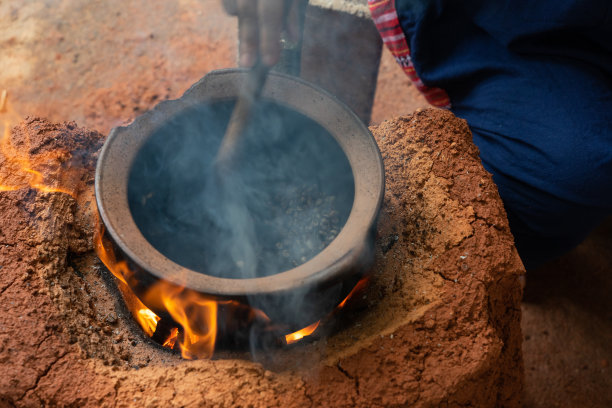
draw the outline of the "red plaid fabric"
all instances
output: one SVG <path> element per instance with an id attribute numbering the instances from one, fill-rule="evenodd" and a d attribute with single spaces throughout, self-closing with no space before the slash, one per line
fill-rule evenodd
<path id="1" fill-rule="evenodd" d="M 411 55 L 407 40 L 401 27 L 395 7 L 395 0 L 368 0 L 368 5 L 370 9 L 372 17 L 384 43 L 395 57 L 396 60 L 420 92 L 424 95 L 428 102 L 434 106 L 442 108 L 450 108 L 450 100 L 447 94 L 443 89 L 425 86 L 416 72 L 411 59 Z"/>

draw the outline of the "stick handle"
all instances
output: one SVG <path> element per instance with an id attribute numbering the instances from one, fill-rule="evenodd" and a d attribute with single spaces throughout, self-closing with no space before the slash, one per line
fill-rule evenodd
<path id="1" fill-rule="evenodd" d="M 259 61 L 249 70 L 244 86 L 240 91 L 233 111 L 216 157 L 217 165 L 226 166 L 230 164 L 241 136 L 242 136 L 250 118 L 255 103 L 259 99 L 268 74 L 269 68 Z"/>

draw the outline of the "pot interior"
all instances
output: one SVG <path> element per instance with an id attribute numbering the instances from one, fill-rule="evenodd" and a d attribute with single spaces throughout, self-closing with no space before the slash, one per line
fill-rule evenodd
<path id="1" fill-rule="evenodd" d="M 137 154 L 129 173 L 128 200 L 133 219 L 145 238 L 161 253 L 178 264 L 206 275 L 236 279 L 268 276 L 291 269 L 307 261 L 323 250 L 338 234 L 348 218 L 354 201 L 355 187 L 352 170 L 344 152 L 329 132 L 315 121 L 291 109 L 268 100 L 261 101 L 253 113 L 230 168 L 222 171 L 212 165 L 234 105 L 232 99 L 194 105 L 176 115 L 154 131 Z"/>

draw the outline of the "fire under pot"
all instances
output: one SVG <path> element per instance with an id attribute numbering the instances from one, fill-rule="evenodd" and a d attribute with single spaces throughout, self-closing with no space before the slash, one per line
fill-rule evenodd
<path id="1" fill-rule="evenodd" d="M 119 280 L 126 302 L 149 336 L 172 348 L 178 338 L 184 357 L 210 356 L 216 343 L 253 345 L 255 337 L 285 336 L 307 326 L 312 329 L 335 309 L 367 275 L 373 262 L 375 226 L 384 191 L 384 173 L 380 152 L 371 134 L 355 114 L 337 99 L 307 82 L 281 74 L 270 74 L 231 168 L 219 176 L 211 167 L 237 96 L 248 73 L 242 70 L 223 70 L 210 73 L 177 100 L 163 102 L 128 126 L 113 128 L 101 152 L 96 172 L 95 187 L 100 223 L 98 254 Z"/>

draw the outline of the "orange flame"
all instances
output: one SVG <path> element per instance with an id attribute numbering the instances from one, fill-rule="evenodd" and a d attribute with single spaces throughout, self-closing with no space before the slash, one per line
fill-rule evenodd
<path id="1" fill-rule="evenodd" d="M 351 291 L 337 307 L 336 310 L 340 310 L 345 307 L 348 301 L 354 297 L 356 293 L 360 292 L 362 290 L 366 287 L 369 280 L 369 277 L 365 277 L 360 280 L 356 284 Z"/>
<path id="2" fill-rule="evenodd" d="M 218 333 L 218 321 L 221 308 L 224 316 L 235 317 L 239 315 L 244 317 L 249 321 L 259 321 L 265 323 L 267 328 L 275 331 L 280 328 L 273 326 L 268 316 L 262 311 L 233 300 L 218 300 L 169 282 L 160 280 L 148 290 L 143 299 L 146 304 L 157 310 L 165 310 L 180 327 L 173 327 L 163 343 L 163 347 L 174 349 L 177 343 L 184 359 L 209 358 L 213 356 Z M 129 287 L 137 283 L 126 262 L 117 260 L 109 243 L 104 241 L 104 227 L 98 218 L 94 239 L 96 252 L 101 260 L 119 281 L 119 287 L 124 294 L 129 293 L 132 313 L 143 329 L 151 338 L 154 334 L 160 318 L 137 297 Z M 286 344 L 293 344 L 313 334 L 319 327 L 322 319 L 298 331 L 284 336 Z M 368 279 L 363 277 L 329 316 L 343 308 L 352 297 L 366 286 Z"/>
<path id="3" fill-rule="evenodd" d="M 313 334 L 319 326 L 322 320 L 320 320 L 300 330 L 285 336 L 286 343 L 289 345 L 301 340 L 305 337 Z M 336 308 L 330 315 L 334 314 L 345 307 L 348 301 L 354 297 L 358 293 L 365 288 L 369 280 L 369 277 L 365 277 L 358 281 L 351 291 Z"/>
<path id="4" fill-rule="evenodd" d="M 285 338 L 287 344 L 292 344 L 302 339 L 307 336 L 311 335 L 318 327 L 321 321 L 318 321 L 296 332 L 286 335 Z"/>
<path id="5" fill-rule="evenodd" d="M 182 339 L 179 344 L 183 358 L 190 359 L 212 357 L 214 351 L 217 333 L 217 318 L 218 302 L 207 298 L 196 292 L 189 290 L 161 281 L 153 291 L 159 291 L 164 307 L 176 322 L 183 328 Z"/>
<path id="6" fill-rule="evenodd" d="M 178 337 L 178 327 L 177 329 L 176 327 L 172 329 L 170 334 L 161 346 L 169 348 L 174 349 L 175 344 Z"/>
<path id="7" fill-rule="evenodd" d="M 103 241 L 104 227 L 96 215 L 96 228 L 94 231 L 94 248 L 99 258 L 113 275 L 119 280 L 119 288 L 126 298 L 126 303 L 130 303 L 130 310 L 133 316 L 148 336 L 152 337 L 155 332 L 158 322 L 162 319 L 141 302 L 133 292 L 128 283 L 133 275 L 125 261 L 117 261 L 114 253 L 110 249 L 109 245 L 105 246 Z"/>
<path id="8" fill-rule="evenodd" d="M 145 332 L 151 337 L 155 332 L 158 322 L 162 319 L 153 312 L 153 311 L 147 308 L 142 308 L 137 311 L 138 318 L 137 319 Z"/>
<path id="9" fill-rule="evenodd" d="M 26 148 L 16 148 L 11 141 L 11 126 L 21 120 L 20 116 L 11 108 L 7 100 L 7 93 L 4 89 L 0 95 L 0 116 L 3 126 L 2 135 L 0 139 L 0 152 L 6 159 L 6 166 L 10 169 L 4 177 L 0 176 L 0 191 L 13 191 L 29 187 L 44 192 L 55 192 L 64 193 L 76 198 L 76 191 L 63 186 L 54 186 L 47 184 L 43 172 L 37 169 L 45 169 L 47 173 L 53 173 L 54 178 L 60 179 L 62 169 L 60 164 L 69 157 L 69 153 L 60 151 L 51 152 L 39 154 L 35 159 L 29 155 L 30 140 L 26 140 Z M 69 172 L 75 170 L 62 170 Z"/>
<path id="10" fill-rule="evenodd" d="M 210 358 L 214 352 L 217 330 L 217 314 L 218 302 L 207 298 L 198 293 L 170 283 L 165 281 L 160 281 L 146 292 L 144 300 L 153 307 L 167 311 L 175 322 L 182 327 L 182 339 L 179 344 L 182 355 L 185 359 Z M 94 237 L 95 249 L 100 259 L 119 281 L 119 288 L 132 305 L 131 311 L 134 317 L 149 337 L 154 335 L 158 323 L 161 319 L 137 297 L 130 288 L 131 284 L 135 284 L 133 273 L 129 268 L 126 261 L 118 261 L 109 244 L 104 242 L 104 227 L 98 218 Z M 173 348 L 178 338 L 178 328 L 173 328 L 170 335 L 164 343 L 164 347 Z"/>
<path id="11" fill-rule="evenodd" d="M 130 269 L 125 261 L 117 261 L 116 257 L 109 244 L 103 242 L 105 229 L 96 212 L 95 214 L 96 224 L 95 222 L 96 227 L 94 231 L 94 249 L 99 258 L 114 276 L 125 285 L 129 286 L 127 282 L 127 278 L 132 276 Z"/>

